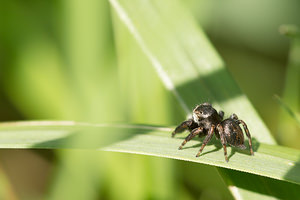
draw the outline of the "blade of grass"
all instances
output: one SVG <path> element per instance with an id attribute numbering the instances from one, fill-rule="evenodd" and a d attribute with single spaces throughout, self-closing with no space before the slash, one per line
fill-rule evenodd
<path id="1" fill-rule="evenodd" d="M 124 152 L 155 156 L 176 159 L 222 167 L 259 175 L 293 183 L 300 185 L 300 151 L 293 149 L 280 146 L 258 143 L 254 143 L 255 156 L 250 156 L 248 150 L 231 151 L 230 161 L 227 163 L 224 159 L 221 147 L 216 141 L 206 147 L 201 158 L 195 158 L 198 148 L 192 147 L 199 147 L 199 141 L 194 140 L 189 142 L 188 146 L 181 151 L 178 150 L 174 151 L 183 138 L 171 138 L 169 133 L 172 129 L 168 128 L 140 125 L 116 125 L 98 124 L 68 122 L 42 121 L 39 122 L 26 122 L 4 123 L 0 123 L 0 139 L 1 141 L 0 148 L 51 148 L 55 149 L 59 148 L 68 149 L 100 149 L 108 151 Z M 70 136 L 79 135 L 83 133 L 83 138 L 93 138 L 88 145 L 80 144 L 74 146 L 66 141 L 73 138 Z M 121 135 L 128 138 L 116 143 L 108 145 L 112 140 L 108 141 L 94 141 L 96 136 L 109 134 L 114 136 L 117 141 Z M 86 134 L 86 130 L 92 129 L 96 131 L 92 135 Z M 104 149 L 100 147 L 108 144 Z"/>
<path id="2" fill-rule="evenodd" d="M 81 120 L 97 122 L 120 121 L 123 115 L 116 115 L 120 108 L 117 102 L 118 98 L 117 94 L 118 84 L 116 77 L 116 62 L 113 43 L 109 5 L 107 1 L 96 1 L 98 0 L 73 2 L 68 0 L 59 3 L 61 26 L 59 31 L 62 30 L 61 39 L 64 52 L 64 57 L 68 75 L 67 79 L 71 84 L 74 91 L 73 98 L 78 100 L 78 105 L 69 110 L 74 110 L 78 111 L 78 116 Z M 102 189 L 105 182 L 104 177 L 106 165 L 102 163 L 110 163 L 97 152 L 90 152 L 87 156 L 84 152 L 76 151 L 60 151 L 57 174 L 52 181 L 51 188 L 49 193 L 50 199 L 96 199 L 99 194 L 99 188 Z M 90 144 L 80 137 L 72 140 L 73 145 L 80 143 Z M 95 136 L 97 140 L 102 141 L 106 139 Z M 92 129 L 90 134 L 94 134 Z M 115 159 L 111 157 L 108 159 Z"/>
<path id="3" fill-rule="evenodd" d="M 300 110 L 300 58 L 299 60 L 300 54 L 300 32 L 298 27 L 294 25 L 282 25 L 279 30 L 280 32 L 288 37 L 290 41 L 290 49 L 288 62 L 286 70 L 285 79 L 285 85 L 283 91 L 282 100 L 280 104 L 284 109 L 280 114 L 280 118 L 278 127 L 277 136 L 281 143 L 292 147 L 299 148 L 298 142 L 300 138 L 299 131 L 300 131 L 299 127 L 297 127 L 295 122 L 292 118 L 297 121 L 297 117 L 290 112 L 291 111 L 299 112 Z M 283 102 L 288 105 L 288 107 L 283 105 L 282 101 Z M 280 100 L 277 98 L 278 102 Z"/>
<path id="4" fill-rule="evenodd" d="M 18 56 L 13 67 L 5 69 L 2 81 L 4 82 L 5 92 L 12 102 L 23 115 L 30 118 L 46 119 L 44 118 L 69 119 L 78 120 L 79 110 L 73 109 L 74 107 L 78 107 L 79 103 L 75 97 L 74 99 L 74 92 L 68 83 L 65 72 L 63 69 L 63 62 L 58 52 L 58 49 L 53 42 L 44 36 L 40 35 L 40 36 L 27 39 L 29 44 L 21 45 L 22 48 L 18 49 Z"/>
<path id="5" fill-rule="evenodd" d="M 115 12 L 113 12 L 114 26 L 120 78 L 121 82 L 122 100 L 123 105 L 126 115 L 126 122 L 167 125 L 174 124 L 174 122 L 182 120 L 185 114 L 173 95 L 164 87 L 152 66 L 152 64 L 146 56 L 141 50 L 136 40 L 121 21 Z M 148 169 L 147 175 L 148 179 L 143 178 L 144 182 L 148 180 L 146 187 L 142 187 L 145 183 L 138 183 L 134 181 L 141 188 L 137 192 L 142 193 L 146 190 L 148 196 L 141 197 L 136 199 L 143 199 L 151 197 L 155 199 L 173 199 L 183 194 L 181 188 L 185 188 L 187 183 L 196 189 L 188 192 L 196 198 L 210 189 L 215 190 L 214 195 L 227 199 L 233 199 L 225 184 L 221 184 L 222 179 L 216 169 L 202 165 L 191 169 L 191 164 L 185 162 L 181 165 L 182 169 L 178 169 L 178 162 L 167 159 L 155 159 L 148 157 L 143 159 L 148 162 L 142 167 Z M 197 173 L 200 177 L 204 175 L 214 177 L 208 182 L 207 180 L 199 182 L 199 177 L 193 176 L 184 176 L 185 180 L 180 182 L 178 176 L 184 175 L 178 172 L 186 171 L 192 174 Z M 118 165 L 112 165 L 109 169 L 116 168 L 119 172 Z M 128 165 L 127 159 L 125 159 L 121 166 Z M 130 174 L 125 170 L 130 177 L 135 177 L 137 173 Z M 124 188 L 127 184 L 127 180 L 123 186 Z M 126 194 L 126 192 L 122 192 L 122 195 Z M 141 156 L 136 158 L 138 160 Z M 186 184 L 181 184 L 183 182 Z"/>
<path id="6" fill-rule="evenodd" d="M 249 102 L 237 86 L 224 67 L 224 64 L 199 28 L 194 20 L 178 1 L 139 1 L 129 2 L 121 0 L 109 0 L 120 18 L 126 25 L 147 57 L 148 57 L 167 89 L 171 91 L 176 97 L 187 114 L 197 104 L 204 101 L 209 101 L 214 103 L 219 109 L 221 106 L 228 115 L 235 112 L 248 123 L 251 130 L 252 136 L 259 141 L 271 144 L 275 143 L 274 139 Z M 231 179 L 237 179 L 240 177 L 236 176 Z M 224 169 L 220 173 L 227 173 Z"/>
<path id="7" fill-rule="evenodd" d="M 268 130 L 260 119 L 253 107 L 242 93 L 234 81 L 225 68 L 224 64 L 194 20 L 178 1 L 135 1 L 134 3 L 121 0 L 111 0 L 111 3 L 121 18 L 137 41 L 141 48 L 150 60 L 168 90 L 173 92 L 184 109 L 186 114 L 190 114 L 191 110 L 195 105 L 205 101 L 213 102 L 218 108 L 222 107 L 227 115 L 235 112 L 248 123 L 252 130 L 252 134 L 257 140 L 267 143 L 274 143 L 274 140 Z"/>

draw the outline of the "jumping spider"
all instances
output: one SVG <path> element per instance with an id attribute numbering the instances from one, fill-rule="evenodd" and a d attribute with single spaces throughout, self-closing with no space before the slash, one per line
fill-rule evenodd
<path id="1" fill-rule="evenodd" d="M 249 131 L 245 122 L 241 120 L 238 120 L 238 118 L 234 113 L 230 118 L 223 120 L 224 113 L 223 111 L 217 112 L 210 103 L 204 103 L 196 106 L 193 111 L 193 117 L 181 123 L 172 133 L 172 137 L 174 137 L 176 133 L 180 133 L 187 129 L 188 129 L 190 133 L 184 140 L 179 148 L 180 151 L 184 145 L 198 134 L 200 138 L 201 137 L 206 136 L 198 153 L 195 157 L 199 157 L 202 151 L 206 145 L 211 139 L 215 132 L 217 139 L 221 138 L 221 142 L 223 146 L 225 159 L 228 163 L 227 151 L 226 148 L 226 144 L 240 148 L 245 149 L 243 132 L 239 125 L 241 122 L 243 126 L 247 136 L 249 140 L 249 144 L 251 153 L 252 156 L 253 154 L 251 138 Z"/>

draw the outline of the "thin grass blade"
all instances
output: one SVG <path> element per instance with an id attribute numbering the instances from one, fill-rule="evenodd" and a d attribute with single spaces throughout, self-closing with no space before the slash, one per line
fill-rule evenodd
<path id="1" fill-rule="evenodd" d="M 228 116 L 233 112 L 248 123 L 252 134 L 257 141 L 274 144 L 275 142 L 269 131 L 260 119 L 255 110 L 243 94 L 225 68 L 224 64 L 199 27 L 193 18 L 179 1 L 138 1 L 130 2 L 122 0 L 109 0 L 116 11 L 120 18 L 127 27 L 141 48 L 152 64 L 167 89 L 172 92 L 177 99 L 186 114 L 190 114 L 190 110 L 196 105 L 204 101 L 210 101 L 219 109 L 223 109 Z M 238 175 L 230 178 L 233 179 L 239 179 Z M 227 171 L 220 170 L 222 175 Z M 246 199 L 248 196 L 242 197 Z"/>
<path id="2" fill-rule="evenodd" d="M 243 150 L 231 149 L 228 164 L 224 159 L 221 146 L 218 141 L 213 141 L 205 148 L 201 157 L 197 158 L 195 156 L 199 148 L 200 142 L 196 140 L 190 141 L 186 147 L 182 150 L 175 150 L 182 141 L 182 137 L 172 138 L 170 136 L 171 128 L 159 127 L 140 125 L 113 125 L 101 124 L 79 123 L 66 121 L 66 122 L 39 121 L 41 122 L 26 122 L 4 123 L 0 124 L 0 139 L 1 141 L 0 148 L 59 149 L 94 149 L 138 154 L 169 158 L 205 164 L 249 173 L 284 181 L 300 185 L 300 151 L 293 149 L 280 146 L 260 143 L 254 143 L 255 156 L 250 156 L 248 150 Z M 83 136 L 89 144 L 77 144 L 77 146 L 71 146 L 75 143 L 68 143 L 69 139 L 77 135 Z M 95 136 L 102 138 L 107 134 L 114 136 L 114 140 L 106 141 L 95 141 Z M 93 129 L 93 134 L 87 134 L 87 131 Z M 119 136 L 123 136 L 120 141 L 112 144 L 112 142 L 120 140 Z"/>

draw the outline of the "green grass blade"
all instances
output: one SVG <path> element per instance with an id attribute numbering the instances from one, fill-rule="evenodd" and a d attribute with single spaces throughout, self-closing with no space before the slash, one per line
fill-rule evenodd
<path id="1" fill-rule="evenodd" d="M 70 149 L 95 149 L 108 144 L 114 141 L 126 138 L 127 137 L 126 130 L 132 126 L 125 124 L 122 133 L 117 125 L 112 126 L 103 124 L 79 123 L 72 121 L 21 121 L 17 122 L 0 123 L 0 139 L 2 148 L 29 148 Z M 129 130 L 130 134 L 141 133 L 133 130 Z M 109 132 L 111 134 L 103 134 Z"/>
<path id="2" fill-rule="evenodd" d="M 250 156 L 248 151 L 231 151 L 231 154 L 229 163 L 225 162 L 222 150 L 220 145 L 210 145 L 205 148 L 205 150 L 200 158 L 195 157 L 200 147 L 199 141 L 191 141 L 188 146 L 181 151 L 174 151 L 179 145 L 184 138 L 172 139 L 169 134 L 154 131 L 149 134 L 138 135 L 128 140 L 123 141 L 105 148 L 105 150 L 112 151 L 141 154 L 148 155 L 157 156 L 206 164 L 251 173 L 276 179 L 288 181 L 293 183 L 300 184 L 300 175 L 296 173 L 300 171 L 300 165 L 299 161 L 300 155 L 300 151 L 279 146 L 259 143 L 254 157 Z"/>
<path id="3" fill-rule="evenodd" d="M 58 31 L 60 33 L 59 40 L 64 63 L 64 68 L 67 74 L 65 78 L 71 86 L 70 89 L 73 93 L 72 100 L 74 99 L 79 103 L 67 110 L 67 113 L 73 110 L 77 111 L 77 115 L 68 117 L 69 120 L 78 120 L 98 122 L 118 121 L 122 120 L 121 115 L 115 115 L 119 110 L 119 104 L 114 103 L 113 99 L 119 99 L 117 94 L 118 88 L 116 75 L 116 62 L 113 43 L 109 5 L 108 1 L 81 1 L 75 2 L 68 0 L 58 3 L 58 17 L 60 21 Z M 59 151 L 59 161 L 50 185 L 48 195 L 50 199 L 95 199 L 99 194 L 99 188 L 103 189 L 103 186 L 106 181 L 103 177 L 105 173 L 105 165 L 99 161 L 103 161 L 103 156 L 100 160 L 99 152 L 90 152 L 87 156 L 84 152 L 78 151 Z M 72 142 L 74 147 L 79 143 L 83 143 L 90 144 L 81 137 L 77 138 L 75 137 L 68 141 Z M 99 142 L 106 139 L 95 136 Z M 94 133 L 90 130 L 89 135 Z M 55 119 L 61 119 L 56 116 Z M 68 106 L 67 102 L 64 106 Z"/>
<path id="4" fill-rule="evenodd" d="M 290 146 L 290 147 L 299 148 L 298 142 L 300 138 L 299 132 L 300 130 L 299 128 L 293 119 L 295 119 L 299 124 L 299 118 L 293 113 L 300 112 L 300 58 L 300 40 L 299 27 L 292 25 L 282 25 L 280 28 L 280 32 L 288 37 L 290 41 L 290 49 L 288 62 L 285 75 L 285 83 L 282 96 L 282 101 L 277 98 L 280 104 L 284 109 L 280 114 L 280 118 L 278 126 L 277 137 L 282 144 Z"/>
<path id="5" fill-rule="evenodd" d="M 200 142 L 196 140 L 190 141 L 182 151 L 176 149 L 182 141 L 183 137 L 171 138 L 170 135 L 171 129 L 158 127 L 139 125 L 106 125 L 85 123 L 40 121 L 41 122 L 28 122 L 2 123 L 0 126 L 0 139 L 1 141 L 0 148 L 34 148 L 43 149 L 47 148 L 56 149 L 100 149 L 102 145 L 108 145 L 103 150 L 156 156 L 188 161 L 216 166 L 240 171 L 298 184 L 300 185 L 300 151 L 280 146 L 258 143 L 254 143 L 255 156 L 250 156 L 248 150 L 238 150 L 234 151 L 229 148 L 230 162 L 225 162 L 221 146 L 218 141 L 211 142 L 205 149 L 201 157 L 197 158 L 195 156 L 199 148 Z M 94 136 L 100 136 L 109 135 L 117 140 L 123 135 L 123 140 L 110 145 L 113 140 L 107 141 L 98 141 Z M 71 146 L 75 143 L 67 143 L 75 135 L 83 136 L 88 143 L 77 144 L 77 146 Z M 93 134 L 90 135 L 85 131 L 93 129 Z"/>
<path id="6" fill-rule="evenodd" d="M 252 131 L 252 135 L 259 141 L 272 144 L 274 140 L 270 133 L 257 114 L 255 110 L 243 94 L 225 68 L 223 62 L 211 45 L 204 34 L 194 20 L 178 1 L 138 1 L 130 2 L 122 0 L 111 0 L 110 2 L 117 12 L 122 21 L 126 24 L 128 28 L 140 46 L 151 62 L 167 89 L 171 91 L 175 95 L 188 115 L 195 105 L 205 101 L 213 102 L 215 106 L 224 110 L 227 116 L 234 112 L 248 123 Z"/>
<path id="7" fill-rule="evenodd" d="M 109 0 L 116 11 L 120 18 L 127 27 L 143 51 L 150 61 L 168 90 L 172 92 L 179 102 L 186 113 L 189 114 L 190 110 L 197 104 L 204 101 L 208 101 L 213 102 L 218 109 L 222 108 L 226 112 L 227 116 L 234 112 L 248 123 L 253 137 L 257 140 L 265 143 L 274 144 L 275 142 L 269 131 L 260 119 L 255 110 L 240 90 L 234 81 L 224 67 L 224 64 L 199 27 L 193 18 L 179 1 L 138 1 L 130 2 L 122 0 Z M 237 179 L 240 177 L 231 177 L 231 179 Z M 257 179 L 257 184 L 261 181 Z"/>

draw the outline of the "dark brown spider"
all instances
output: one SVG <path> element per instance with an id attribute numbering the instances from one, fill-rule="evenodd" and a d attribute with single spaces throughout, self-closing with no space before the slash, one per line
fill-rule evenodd
<path id="1" fill-rule="evenodd" d="M 224 115 L 223 111 L 218 112 L 208 103 L 203 103 L 203 104 L 196 106 L 193 111 L 193 117 L 181 123 L 172 133 L 172 137 L 174 137 L 176 133 L 180 133 L 187 129 L 188 129 L 190 133 L 184 140 L 179 148 L 180 151 L 184 145 L 198 134 L 200 138 L 201 137 L 206 136 L 198 153 L 195 157 L 199 157 L 202 151 L 206 145 L 211 139 L 214 133 L 215 133 L 217 139 L 221 138 L 221 142 L 223 146 L 225 159 L 228 163 L 228 160 L 226 146 L 227 144 L 243 149 L 245 149 L 243 132 L 239 124 L 243 125 L 245 132 L 249 140 L 249 143 L 251 155 L 254 155 L 252 147 L 252 143 L 250 134 L 246 124 L 244 121 L 238 119 L 237 115 L 233 114 L 229 118 L 222 121 Z"/>
<path id="2" fill-rule="evenodd" d="M 208 103 L 204 103 L 196 106 L 193 111 L 193 117 L 181 123 L 172 133 L 172 137 L 174 137 L 176 133 L 180 133 L 187 129 L 188 129 L 190 133 L 185 139 L 179 148 L 180 149 L 189 141 L 198 134 L 200 138 L 201 137 L 206 136 L 201 147 L 199 153 L 197 154 L 197 158 L 201 153 L 202 151 L 205 146 L 210 140 L 213 134 L 216 130 L 217 125 L 222 121 L 224 114 L 223 110 L 218 113 L 217 112 L 217 111 Z M 219 138 L 219 133 L 215 135 Z"/>
<path id="3" fill-rule="evenodd" d="M 246 147 L 244 144 L 244 137 L 243 132 L 240 126 L 241 123 L 248 138 L 250 150 L 251 155 L 255 155 L 254 154 L 252 147 L 252 143 L 251 136 L 246 124 L 243 120 L 239 120 L 236 114 L 231 114 L 230 118 L 223 120 L 219 125 L 218 123 L 217 128 L 218 132 L 221 137 L 221 142 L 223 146 L 225 159 L 228 163 L 227 151 L 226 148 L 226 144 L 228 144 L 231 146 L 237 147 L 241 149 L 246 149 Z"/>

